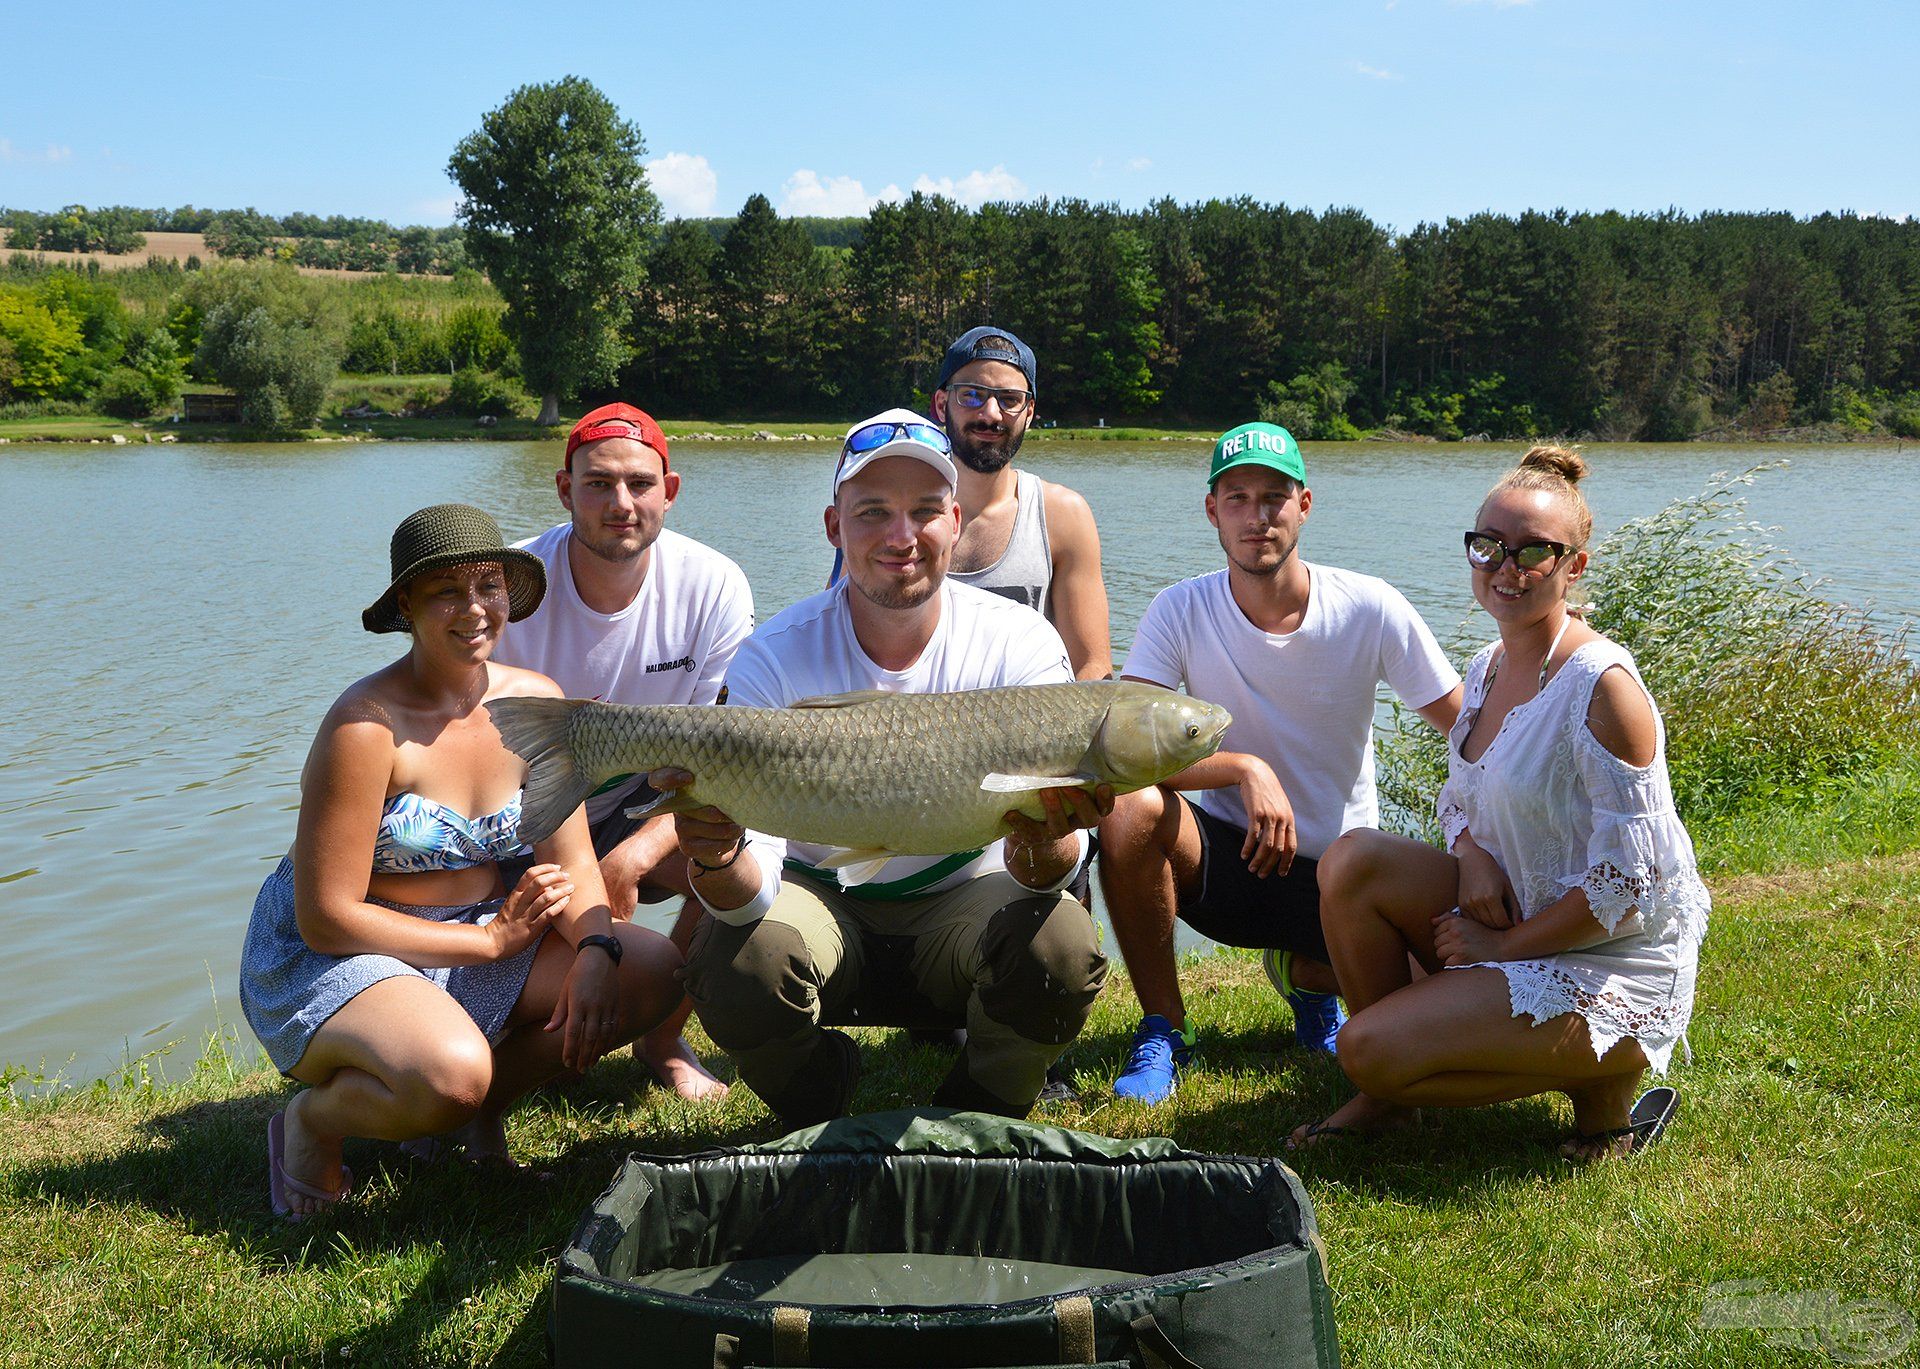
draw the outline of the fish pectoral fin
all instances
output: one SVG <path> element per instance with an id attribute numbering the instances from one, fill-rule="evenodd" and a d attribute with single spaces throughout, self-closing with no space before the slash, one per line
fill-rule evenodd
<path id="1" fill-rule="evenodd" d="M 642 819 L 688 811 L 705 806 L 702 801 L 691 797 L 683 789 L 658 792 L 650 801 L 623 808 L 623 815 L 630 819 Z"/>
<path id="2" fill-rule="evenodd" d="M 874 849 L 850 849 L 836 852 L 820 863 L 817 868 L 833 871 L 843 889 L 870 882 L 897 853 Z"/>
<path id="3" fill-rule="evenodd" d="M 981 779 L 979 788 L 986 792 L 1009 793 L 1023 793 L 1053 788 L 1083 786 L 1098 784 L 1098 777 L 1083 771 L 1065 775 L 1045 776 L 1008 774 L 999 772 L 990 772 Z"/>
<path id="4" fill-rule="evenodd" d="M 893 693 L 885 690 L 863 690 L 805 698 L 789 706 L 796 709 L 823 709 L 844 707 L 896 697 Z"/>

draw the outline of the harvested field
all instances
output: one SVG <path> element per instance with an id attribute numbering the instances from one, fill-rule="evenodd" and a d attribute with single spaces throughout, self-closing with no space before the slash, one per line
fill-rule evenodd
<path id="1" fill-rule="evenodd" d="M 204 264 L 219 260 L 219 254 L 208 247 L 203 234 L 179 232 L 145 232 L 145 248 L 123 254 L 34 250 L 19 253 L 50 264 L 82 267 L 89 262 L 97 262 L 101 270 L 124 270 L 141 268 L 150 260 L 171 261 L 184 264 L 189 257 L 198 257 Z M 359 279 L 384 273 L 298 266 L 301 275 L 345 279 Z M 9 230 L 0 229 L 0 250 L 4 250 Z"/>

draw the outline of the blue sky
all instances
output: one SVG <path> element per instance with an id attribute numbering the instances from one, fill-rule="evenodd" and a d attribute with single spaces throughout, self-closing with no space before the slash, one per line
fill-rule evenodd
<path id="1" fill-rule="evenodd" d="M 1484 209 L 1775 209 L 1908 215 L 1920 207 L 1920 151 L 1913 88 L 1920 65 L 1920 14 L 1902 0 L 1775 3 L 1716 0 L 1365 0 L 1254 4 L 1207 0 L 1010 5 L 575 4 L 546 11 L 479 0 L 458 4 L 218 5 L 179 0 L 163 6 L 35 6 L 7 18 L 0 48 L 0 205 L 48 210 L 67 203 L 259 207 L 446 224 L 456 201 L 444 168 L 453 145 L 518 85 L 576 74 L 592 79 L 644 133 L 655 184 L 671 214 L 731 214 L 756 191 L 787 213 L 861 213 L 877 197 L 937 188 L 965 202 L 1074 196 L 1132 206 L 1238 195 L 1308 207 L 1351 205 L 1396 228 Z"/>

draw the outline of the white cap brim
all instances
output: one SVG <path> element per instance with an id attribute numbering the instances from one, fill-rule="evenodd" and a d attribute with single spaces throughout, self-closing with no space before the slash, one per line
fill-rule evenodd
<path id="1" fill-rule="evenodd" d="M 939 472 L 950 487 L 957 487 L 957 469 L 951 457 L 916 439 L 902 435 L 873 450 L 849 456 L 836 472 L 833 488 L 836 494 L 840 487 L 876 461 L 891 456 L 906 456 L 919 460 Z M 878 423 L 912 423 L 932 427 L 938 427 L 927 416 L 904 409 L 893 409 L 874 416 L 850 427 L 847 436 Z"/>

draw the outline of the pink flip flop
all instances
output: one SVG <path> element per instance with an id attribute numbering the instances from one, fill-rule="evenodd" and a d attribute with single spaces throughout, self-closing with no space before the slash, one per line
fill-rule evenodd
<path id="1" fill-rule="evenodd" d="M 288 1174 L 283 1166 L 284 1146 L 284 1110 L 273 1115 L 268 1126 L 270 1197 L 274 1214 L 296 1223 L 311 1214 L 294 1212 L 288 1198 L 290 1193 L 331 1207 L 348 1196 L 352 1190 L 353 1178 L 351 1170 L 342 1165 L 342 1186 L 336 1191 L 325 1190 Z"/>

